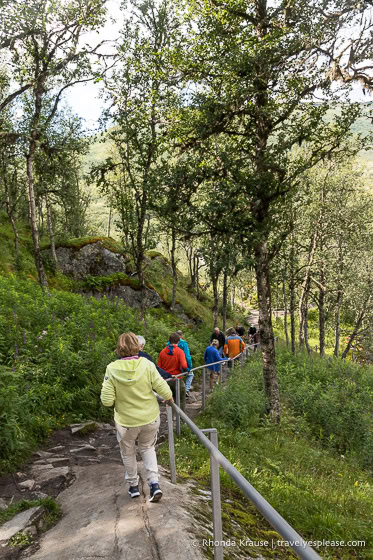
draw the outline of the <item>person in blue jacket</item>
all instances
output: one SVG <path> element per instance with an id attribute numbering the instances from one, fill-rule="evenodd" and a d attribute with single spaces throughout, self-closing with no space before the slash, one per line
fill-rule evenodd
<path id="1" fill-rule="evenodd" d="M 188 343 L 182 338 L 183 334 L 181 330 L 178 330 L 177 333 L 180 337 L 180 342 L 179 340 L 178 347 L 184 352 L 187 364 L 187 371 L 189 372 L 193 367 L 192 360 L 189 348 Z M 189 399 L 190 395 L 191 385 L 194 377 L 194 373 L 192 372 L 187 374 L 185 378 L 185 382 L 186 398 Z"/>
<path id="2" fill-rule="evenodd" d="M 227 361 L 221 357 L 219 351 L 218 352 L 219 340 L 213 339 L 210 345 L 206 349 L 204 355 L 204 360 L 207 367 L 210 371 L 210 389 L 214 388 L 213 387 L 214 379 L 214 373 L 217 373 L 217 382 L 221 381 L 220 380 L 220 374 L 221 366 L 219 363 L 215 364 L 213 363 L 220 361 Z M 208 364 L 214 364 L 214 365 L 209 366 Z"/>

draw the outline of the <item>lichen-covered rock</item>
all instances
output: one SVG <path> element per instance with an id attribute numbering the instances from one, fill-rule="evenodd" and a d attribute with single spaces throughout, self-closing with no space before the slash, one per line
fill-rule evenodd
<path id="1" fill-rule="evenodd" d="M 142 298 L 145 297 L 145 307 L 148 308 L 158 307 L 163 303 L 161 298 L 155 290 L 147 288 L 143 291 L 133 289 L 129 286 L 118 285 L 110 287 L 107 291 L 100 293 L 89 292 L 88 295 L 92 295 L 95 297 L 99 297 L 120 298 L 127 306 L 134 308 L 140 308 L 141 306 Z"/>
<path id="2" fill-rule="evenodd" d="M 113 274 L 117 272 L 125 273 L 126 267 L 126 260 L 124 256 L 118 253 L 113 252 L 104 247 L 100 241 L 85 245 L 78 250 L 72 247 L 60 247 L 56 249 L 57 257 L 61 272 L 76 279 L 83 279 L 87 276 L 97 276 Z"/>

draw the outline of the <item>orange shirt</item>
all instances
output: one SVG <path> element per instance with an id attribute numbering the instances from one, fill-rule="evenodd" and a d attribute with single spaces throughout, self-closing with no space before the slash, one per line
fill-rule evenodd
<path id="1" fill-rule="evenodd" d="M 224 347 L 224 353 L 230 357 L 228 358 L 233 358 L 239 354 L 244 350 L 245 346 L 245 345 L 242 339 L 237 335 L 231 335 L 233 336 L 229 336 L 226 340 L 226 343 Z"/>
<path id="2" fill-rule="evenodd" d="M 166 371 L 170 374 L 174 376 L 179 374 L 187 369 L 187 364 L 185 354 L 177 345 L 169 345 L 160 352 L 157 365 Z M 172 354 L 170 354 L 170 346 L 172 349 Z"/>

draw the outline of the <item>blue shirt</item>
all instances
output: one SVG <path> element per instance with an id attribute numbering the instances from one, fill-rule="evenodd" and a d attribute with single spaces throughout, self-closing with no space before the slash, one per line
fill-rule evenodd
<path id="1" fill-rule="evenodd" d="M 184 352 L 187 363 L 187 370 L 189 370 L 193 368 L 191 355 L 190 352 L 188 344 L 184 339 L 180 339 L 178 346 Z"/>
<path id="2" fill-rule="evenodd" d="M 204 358 L 206 365 L 209 364 L 219 361 L 224 361 L 224 360 L 220 355 L 216 347 L 214 346 L 208 346 L 206 349 L 204 354 Z M 216 365 L 208 366 L 208 370 L 209 369 L 215 372 L 220 372 L 220 364 L 214 364 Z"/>

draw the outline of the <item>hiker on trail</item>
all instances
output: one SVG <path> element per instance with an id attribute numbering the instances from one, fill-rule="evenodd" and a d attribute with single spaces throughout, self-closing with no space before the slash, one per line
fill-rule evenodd
<path id="1" fill-rule="evenodd" d="M 138 449 L 142 457 L 150 490 L 149 502 L 158 502 L 162 496 L 162 492 L 159 486 L 158 468 L 155 448 L 160 422 L 160 410 L 154 391 L 158 392 L 166 401 L 172 401 L 172 392 L 166 381 L 161 378 L 154 364 L 144 357 L 139 357 L 139 346 L 137 336 L 130 332 L 119 335 L 116 352 L 119 358 L 107 366 L 101 392 L 101 401 L 104 406 L 110 407 L 114 405 L 114 417 L 121 456 L 125 469 L 125 480 L 129 482 L 129 495 L 133 498 L 140 496 L 139 492 L 135 443 L 138 439 Z"/>
<path id="2" fill-rule="evenodd" d="M 257 330 L 254 324 L 250 324 L 249 332 L 248 330 L 250 336 L 252 337 L 256 334 Z"/>
<path id="3" fill-rule="evenodd" d="M 204 355 L 204 360 L 208 370 L 210 371 L 210 388 L 212 391 L 214 380 L 214 373 L 217 373 L 217 383 L 221 382 L 220 381 L 220 376 L 221 366 L 219 363 L 215 364 L 217 362 L 221 361 L 225 361 L 225 359 L 221 357 L 218 350 L 219 342 L 218 340 L 214 339 L 211 343 L 206 349 Z M 214 364 L 210 366 L 207 364 Z"/>
<path id="4" fill-rule="evenodd" d="M 242 326 L 237 326 L 235 330 L 239 337 L 240 336 L 242 339 L 245 335 L 245 328 Z"/>
<path id="5" fill-rule="evenodd" d="M 169 336 L 169 342 L 165 348 L 160 352 L 158 360 L 158 367 L 160 367 L 172 375 L 175 379 L 171 380 L 168 383 L 176 401 L 176 378 L 180 374 L 187 369 L 187 362 L 183 350 L 177 346 L 180 340 L 180 336 L 175 332 Z M 181 377 L 180 379 L 180 398 L 182 410 L 185 410 L 185 386 Z"/>
<path id="6" fill-rule="evenodd" d="M 180 337 L 179 344 L 178 342 L 178 347 L 182 349 L 185 355 L 187 363 L 187 372 L 193 368 L 192 360 L 188 344 L 182 337 L 183 334 L 181 330 L 178 330 L 177 333 Z M 185 376 L 185 382 L 186 398 L 189 398 L 189 394 L 194 376 L 193 371 Z"/>
<path id="7" fill-rule="evenodd" d="M 226 338 L 225 337 L 224 333 L 217 327 L 215 327 L 213 332 L 210 337 L 210 343 L 214 340 L 218 340 L 219 344 L 218 348 L 217 348 L 221 357 L 223 356 L 224 347 Z"/>
<path id="8" fill-rule="evenodd" d="M 245 349 L 245 345 L 241 337 L 238 336 L 234 328 L 229 328 L 227 334 L 226 343 L 224 347 L 224 351 L 225 355 L 232 359 L 241 353 Z M 232 368 L 232 361 L 228 361 L 228 367 Z"/>
<path id="9" fill-rule="evenodd" d="M 144 337 L 140 335 L 137 335 L 137 337 L 139 345 L 139 351 L 138 355 L 147 359 L 155 365 L 158 372 L 164 380 L 165 379 L 172 379 L 172 375 L 168 373 L 168 372 L 161 368 L 156 365 L 153 359 L 150 355 L 143 351 L 143 349 L 146 343 L 146 341 Z"/>

